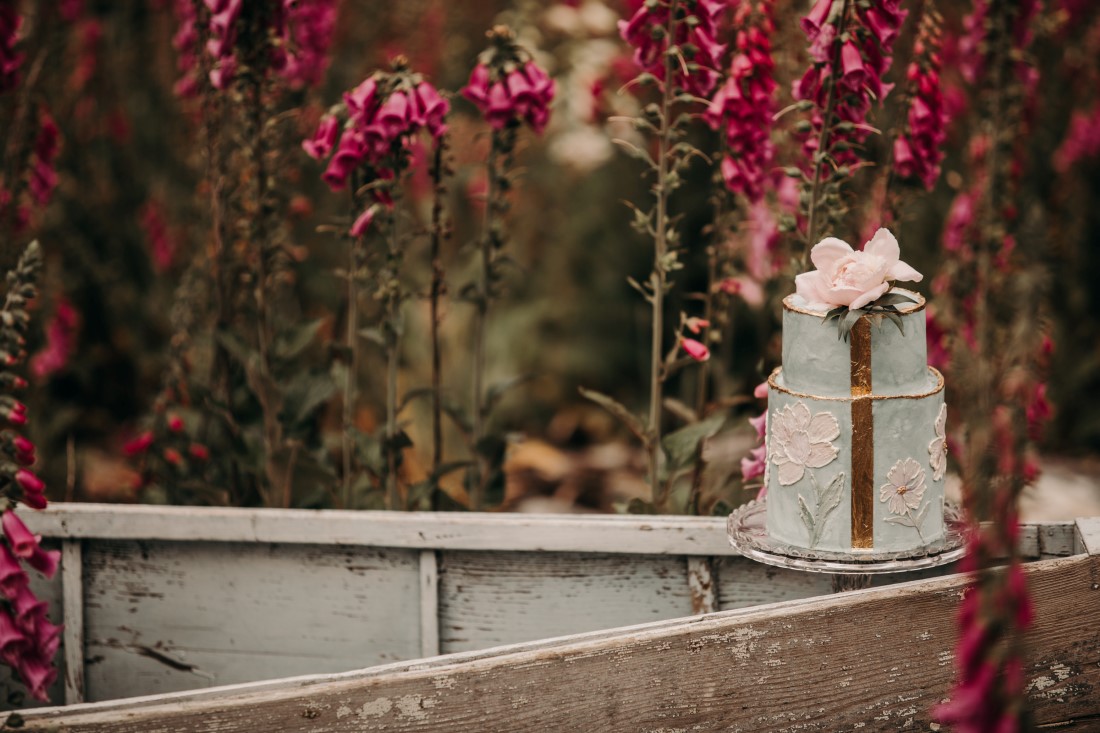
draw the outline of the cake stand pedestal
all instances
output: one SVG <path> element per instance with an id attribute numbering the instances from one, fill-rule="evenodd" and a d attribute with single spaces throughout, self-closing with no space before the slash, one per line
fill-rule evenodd
<path id="1" fill-rule="evenodd" d="M 746 557 L 769 565 L 808 572 L 832 574 L 834 591 L 864 588 L 870 584 L 872 576 L 917 571 L 944 565 L 960 559 L 965 553 L 966 526 L 960 508 L 952 503 L 945 504 L 944 513 L 945 532 L 941 540 L 920 550 L 901 551 L 852 550 L 844 553 L 824 550 L 813 550 L 792 546 L 774 539 L 767 532 L 766 525 L 767 497 L 761 500 L 753 500 L 732 512 L 728 519 L 727 528 L 730 544 Z"/>

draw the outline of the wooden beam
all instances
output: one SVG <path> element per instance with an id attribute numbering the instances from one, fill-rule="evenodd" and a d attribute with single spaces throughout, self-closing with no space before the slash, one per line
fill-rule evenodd
<path id="1" fill-rule="evenodd" d="M 439 630 L 438 566 L 436 552 L 432 550 L 421 550 L 419 564 L 420 574 L 420 612 L 421 656 L 426 657 L 436 656 L 440 653 Z"/>
<path id="2" fill-rule="evenodd" d="M 554 514 L 519 514 L 260 509 L 66 503 L 56 502 L 41 512 L 21 511 L 20 516 L 34 533 L 64 539 L 104 539 L 203 542 L 253 542 L 455 550 L 585 552 L 652 555 L 737 556 L 737 552 L 729 545 L 724 518 L 715 517 Z M 1028 559 L 1071 554 L 1075 527 L 1073 521 L 1025 525 L 1021 528 L 1020 553 Z"/>
<path id="3" fill-rule="evenodd" d="M 464 657 L 444 657 L 311 681 L 305 678 L 201 698 L 90 705 L 25 713 L 26 731 L 45 731 L 55 727 L 73 733 L 192 732 L 257 733 L 275 730 L 299 733 L 573 730 L 643 733 L 676 730 L 707 731 L 765 731 L 929 729 L 931 708 L 947 697 L 954 675 L 955 615 L 968 578 L 958 575 L 845 594 L 583 635 Z M 1029 564 L 1025 569 L 1036 605 L 1036 624 L 1029 634 L 1028 699 L 1038 724 L 1085 731 L 1100 717 L 1100 666 L 1100 591 L 1095 590 L 1100 558 L 1080 555 Z"/>
<path id="4" fill-rule="evenodd" d="M 1100 517 L 1078 519 L 1075 524 L 1076 532 L 1076 537 L 1075 544 L 1077 552 L 1086 553 L 1093 556 L 1100 555 Z"/>
<path id="5" fill-rule="evenodd" d="M 84 671 L 85 658 L 84 649 L 84 631 L 83 574 L 82 539 L 65 539 L 62 543 L 61 566 L 63 632 L 62 643 L 64 658 L 64 691 L 66 704 L 83 703 L 85 694 Z"/>

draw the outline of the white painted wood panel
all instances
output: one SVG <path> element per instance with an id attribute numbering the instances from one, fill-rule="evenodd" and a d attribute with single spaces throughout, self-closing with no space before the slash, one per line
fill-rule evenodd
<path id="1" fill-rule="evenodd" d="M 738 609 L 764 604 L 825 595 L 832 592 L 830 575 L 809 573 L 769 566 L 743 557 L 725 557 L 716 561 L 717 574 L 718 606 L 720 610 Z"/>
<path id="2" fill-rule="evenodd" d="M 421 654 L 420 628 L 415 611 L 419 606 L 419 554 L 410 551 L 268 544 L 188 543 L 129 541 L 86 541 L 84 550 L 86 667 L 85 680 L 87 700 L 99 700 L 309 673 L 343 671 L 391 661 L 416 658 Z"/>
<path id="3" fill-rule="evenodd" d="M 689 615 L 693 607 L 683 558 L 658 556 L 628 556 L 611 554 L 443 552 L 439 559 L 440 646 L 443 653 L 458 652 Z"/>

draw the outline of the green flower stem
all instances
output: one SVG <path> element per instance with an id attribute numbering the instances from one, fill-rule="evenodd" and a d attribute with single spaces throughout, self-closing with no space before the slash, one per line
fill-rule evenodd
<path id="1" fill-rule="evenodd" d="M 436 145 L 431 170 L 431 177 L 433 184 L 433 197 L 430 244 L 430 265 L 431 269 L 430 306 L 431 371 L 432 457 L 432 475 L 436 475 L 442 462 L 442 393 L 440 327 L 440 302 L 445 290 L 444 273 L 440 251 L 443 234 L 443 196 L 444 153 L 447 140 L 443 136 Z M 436 508 L 436 491 L 432 491 L 432 509 Z"/>
<path id="2" fill-rule="evenodd" d="M 667 282 L 666 255 L 667 251 L 668 201 L 668 185 L 672 129 L 671 114 L 674 86 L 674 67 L 672 54 L 666 52 L 664 60 L 664 75 L 657 157 L 656 210 L 654 258 L 654 289 L 652 295 L 652 317 L 648 438 L 646 446 L 652 502 L 657 506 L 664 502 L 666 490 L 659 483 L 659 466 L 661 447 L 661 425 L 664 377 L 663 363 L 663 318 L 664 298 Z M 677 0 L 671 0 L 666 31 L 669 39 L 674 39 L 677 25 Z"/>
<path id="3" fill-rule="evenodd" d="M 400 285 L 398 281 L 400 258 L 401 254 L 397 211 L 398 201 L 396 185 L 393 194 L 394 202 L 390 217 L 389 257 L 392 282 L 387 284 L 386 299 L 386 316 L 388 327 L 385 334 L 387 365 L 386 414 L 386 456 L 387 460 L 386 483 L 387 506 L 392 510 L 400 508 L 400 498 L 397 478 L 398 450 L 396 439 L 398 432 L 397 422 L 399 337 L 398 320 L 401 303 Z"/>
<path id="4" fill-rule="evenodd" d="M 359 370 L 359 296 L 357 279 L 361 255 L 362 237 L 351 237 L 348 253 L 347 290 L 347 315 L 346 344 L 348 352 L 348 362 L 345 366 L 345 381 L 343 399 L 343 449 L 342 504 L 345 509 L 353 508 L 354 500 L 352 487 L 355 444 L 353 433 L 357 395 L 357 377 Z M 357 175 L 353 172 L 351 182 L 351 217 L 354 221 L 357 209 L 354 193 L 357 189 Z"/>

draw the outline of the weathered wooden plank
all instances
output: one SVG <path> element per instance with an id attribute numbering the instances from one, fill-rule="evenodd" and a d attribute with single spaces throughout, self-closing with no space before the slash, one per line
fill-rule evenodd
<path id="1" fill-rule="evenodd" d="M 832 592 L 830 577 L 825 574 L 809 573 L 769 566 L 743 557 L 726 557 L 717 562 L 718 588 L 718 609 L 730 610 L 828 594 Z"/>
<path id="2" fill-rule="evenodd" d="M 439 655 L 439 611 L 438 588 L 438 569 L 437 556 L 435 550 L 422 550 L 419 555 L 420 585 L 420 614 L 421 656 L 426 657 Z"/>
<path id="3" fill-rule="evenodd" d="M 84 651 L 83 578 L 82 539 L 67 539 L 62 542 L 61 573 L 62 606 L 64 627 L 62 645 L 65 662 L 64 687 L 64 699 L 67 705 L 84 702 Z"/>
<path id="4" fill-rule="evenodd" d="M 1075 553 L 1074 543 L 1076 534 L 1075 523 L 1071 522 L 1058 522 L 1046 523 L 1038 527 L 1038 534 L 1041 558 L 1046 558 L 1071 555 Z"/>
<path id="5" fill-rule="evenodd" d="M 1077 519 L 1075 525 L 1075 551 L 1095 556 L 1100 554 L 1100 517 Z"/>
<path id="6" fill-rule="evenodd" d="M 259 509 L 207 507 L 167 507 L 53 503 L 43 512 L 27 512 L 22 516 L 33 532 L 54 537 L 148 540 L 256 542 L 386 547 L 417 549 L 591 552 L 634 554 L 714 555 L 738 554 L 728 543 L 723 519 L 711 517 L 550 514 L 533 515 L 518 514 Z"/>
<path id="7" fill-rule="evenodd" d="M 48 617 L 53 624 L 63 623 L 63 603 L 62 578 L 65 567 L 61 567 L 52 579 L 46 579 L 34 570 L 27 571 L 30 580 L 29 587 L 39 599 L 48 603 Z M 24 694 L 25 689 L 22 684 L 14 680 L 10 668 L 5 665 L 0 665 L 0 711 L 26 707 L 38 707 L 51 704 L 33 700 Z M 63 636 L 62 646 L 54 659 L 58 669 L 58 679 L 47 690 L 50 700 L 55 701 L 65 700 L 66 657 L 65 640 Z M 61 543 L 53 539 L 44 539 L 41 545 L 48 549 L 61 549 Z"/>
<path id="8" fill-rule="evenodd" d="M 443 653 L 477 649 L 687 615 L 693 611 L 683 558 L 660 556 L 627 556 L 611 554 L 444 552 L 440 556 L 439 608 L 440 644 Z"/>
<path id="9" fill-rule="evenodd" d="M 308 673 L 348 670 L 388 661 L 416 658 L 421 652 L 419 624 L 408 611 L 419 607 L 419 553 L 405 551 L 264 544 L 183 543 L 85 540 L 85 601 L 86 699 L 99 700 Z"/>
<path id="10" fill-rule="evenodd" d="M 124 707 L 94 706 L 26 713 L 27 730 L 42 731 L 56 725 L 71 733 L 183 733 L 187 731 L 339 733 L 351 732 L 586 730 L 656 733 L 660 731 L 745 731 L 928 730 L 930 709 L 947 695 L 953 676 L 954 619 L 967 578 L 956 576 L 588 635 L 459 661 L 447 657 L 313 682 L 302 680 L 206 700 L 153 701 Z M 1038 723 L 1073 730 L 1093 730 L 1100 715 L 1100 590 L 1100 559 L 1081 555 L 1031 564 L 1025 568 L 1036 603 L 1036 623 L 1029 637 L 1029 700 Z"/>

